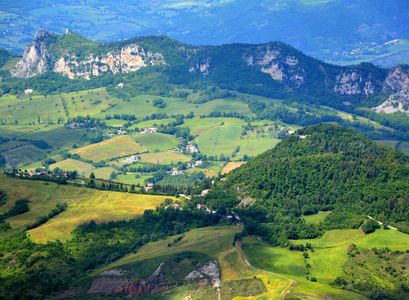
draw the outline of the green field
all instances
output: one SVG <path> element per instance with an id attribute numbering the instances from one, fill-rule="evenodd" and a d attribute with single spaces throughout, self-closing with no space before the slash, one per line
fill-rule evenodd
<path id="1" fill-rule="evenodd" d="M 88 160 L 92 160 L 93 162 L 97 162 L 115 157 L 122 157 L 128 155 L 140 153 L 146 151 L 146 149 L 133 141 L 129 136 L 116 136 L 112 138 L 104 141 L 71 151 L 72 154 L 79 154 L 83 158 Z"/>
<path id="2" fill-rule="evenodd" d="M 138 185 L 136 184 L 144 185 L 144 181 L 153 176 L 145 175 L 140 175 L 139 179 L 134 176 L 138 173 L 130 173 L 130 172 L 126 174 L 127 175 L 121 174 L 116 177 L 118 178 L 114 180 L 117 181 L 127 184 L 133 184 Z"/>
<path id="3" fill-rule="evenodd" d="M 74 160 L 69 158 L 51 165 L 48 167 L 52 170 L 53 170 L 58 167 L 59 168 L 63 170 L 70 171 L 76 171 L 80 174 L 83 175 L 95 169 L 95 167 L 88 163 L 82 162 L 83 161 Z"/>
<path id="4" fill-rule="evenodd" d="M 24 99 L 20 99 L 12 95 L 6 95 L 0 98 L 0 114 L 7 124 L 15 124 L 15 122 L 22 124 L 34 123 L 37 124 L 39 119 L 41 123 L 57 123 L 59 119 L 63 123 L 66 119 L 66 117 L 62 103 L 60 98 L 56 96 L 34 96 L 28 97 L 27 95 Z"/>
<path id="5" fill-rule="evenodd" d="M 404 154 L 409 155 L 409 143 L 407 142 L 401 142 L 398 147 L 398 149 L 404 153 Z"/>
<path id="6" fill-rule="evenodd" d="M 60 95 L 68 112 L 69 112 L 69 117 L 72 118 L 79 116 L 84 116 L 88 115 L 93 116 L 99 114 L 103 110 L 109 109 L 113 105 L 122 102 L 122 100 L 113 97 L 109 95 L 105 88 L 100 88 L 98 89 L 82 91 L 73 93 L 63 94 Z"/>
<path id="7" fill-rule="evenodd" d="M 150 134 L 140 134 L 132 136 L 132 137 L 136 142 L 149 151 L 159 150 L 160 151 L 170 150 L 171 149 L 176 148 L 179 143 L 179 141 L 173 136 L 167 134 L 157 133 L 154 133 Z"/>
<path id="8" fill-rule="evenodd" d="M 252 115 L 252 113 L 246 104 L 235 99 L 218 99 L 199 104 L 188 103 L 184 100 L 179 98 L 169 98 L 159 97 L 167 104 L 166 108 L 153 107 L 152 102 L 158 96 L 143 95 L 130 99 L 129 102 L 121 102 L 107 110 L 96 115 L 96 117 L 103 118 L 107 115 L 122 114 L 132 114 L 140 118 L 153 113 L 166 113 L 167 115 L 188 114 L 192 112 L 196 115 L 206 115 L 212 112 L 236 112 L 241 114 Z M 158 120 L 158 125 L 162 120 Z"/>

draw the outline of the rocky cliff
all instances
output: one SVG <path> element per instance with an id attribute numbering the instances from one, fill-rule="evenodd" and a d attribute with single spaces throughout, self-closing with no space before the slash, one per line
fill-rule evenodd
<path id="1" fill-rule="evenodd" d="M 140 46 L 136 44 L 131 44 L 123 47 L 117 51 L 110 51 L 105 54 L 96 54 L 90 53 L 83 59 L 78 58 L 74 53 L 66 53 L 60 57 L 56 57 L 56 55 L 49 50 L 49 46 L 51 34 L 41 28 L 37 32 L 33 43 L 27 46 L 22 59 L 18 62 L 15 68 L 10 71 L 12 77 L 25 78 L 34 76 L 48 71 L 52 71 L 66 75 L 71 79 L 81 78 L 89 79 L 90 75 L 97 76 L 107 73 L 115 74 L 120 73 L 126 73 L 136 71 L 143 67 L 150 65 L 157 65 L 166 64 L 163 54 L 146 51 Z M 72 34 L 68 30 L 65 34 Z"/>
<path id="2" fill-rule="evenodd" d="M 251 66 L 257 66 L 263 72 L 269 74 L 273 79 L 281 81 L 289 81 L 297 86 L 301 86 L 304 82 L 306 74 L 305 70 L 299 66 L 299 61 L 297 57 L 291 55 L 287 55 L 283 54 L 280 48 L 276 46 L 269 45 L 265 48 L 262 48 L 258 50 L 253 54 L 244 58 L 247 64 Z"/>
<path id="3" fill-rule="evenodd" d="M 378 112 L 382 111 L 388 113 L 392 113 L 397 111 L 401 111 L 409 114 L 409 70 L 408 66 L 398 65 L 390 70 L 384 84 L 383 91 L 391 91 L 392 93 L 386 101 L 380 105 L 373 108 L 374 110 Z"/>
<path id="4" fill-rule="evenodd" d="M 334 92 L 340 95 L 353 95 L 362 94 L 367 96 L 375 93 L 375 91 L 379 91 L 380 87 L 375 85 L 370 74 L 366 76 L 359 68 L 353 67 L 349 67 L 342 75 L 338 75 L 336 79 L 336 83 L 334 87 Z"/>
<path id="5" fill-rule="evenodd" d="M 52 54 L 50 54 L 47 48 L 47 43 L 51 35 L 50 33 L 43 29 L 39 29 L 36 33 L 33 43 L 29 44 L 26 48 L 24 52 L 23 57 L 17 64 L 15 68 L 10 71 L 11 75 L 14 77 L 22 78 L 26 78 L 34 76 L 45 72 L 50 70 L 50 64 L 53 60 Z"/>

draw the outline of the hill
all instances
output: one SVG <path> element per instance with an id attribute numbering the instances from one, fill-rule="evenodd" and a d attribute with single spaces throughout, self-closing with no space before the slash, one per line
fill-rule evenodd
<path id="1" fill-rule="evenodd" d="M 405 232 L 408 225 L 405 214 L 408 196 L 406 190 L 407 183 L 408 157 L 398 151 L 378 144 L 350 130 L 338 126 L 323 124 L 301 129 L 284 140 L 273 149 L 266 152 L 239 168 L 230 172 L 227 176 L 229 185 L 240 190 L 241 198 L 249 197 L 256 199 L 251 209 L 263 211 L 266 217 L 279 222 L 277 215 L 288 216 L 297 216 L 314 214 L 320 211 L 333 211 L 324 222 L 328 228 L 358 228 L 367 215 L 399 225 Z M 301 238 L 311 235 L 320 235 L 317 231 L 299 228 L 300 231 L 287 232 L 287 238 Z"/>
<path id="2" fill-rule="evenodd" d="M 319 1 L 294 0 L 290 1 L 265 1 L 261 3 L 249 3 L 242 0 L 216 1 L 204 0 L 187 2 L 174 0 L 165 2 L 154 2 L 144 1 L 130 5 L 123 0 L 113 4 L 108 1 L 88 2 L 76 2 L 62 1 L 57 5 L 36 2 L 34 6 L 21 1 L 3 6 L 0 26 L 3 36 L 0 46 L 20 54 L 35 33 L 35 28 L 45 28 L 62 34 L 69 27 L 90 39 L 103 42 L 127 39 L 135 35 L 158 34 L 165 34 L 189 44 L 199 45 L 204 44 L 218 45 L 230 43 L 263 43 L 275 40 L 281 40 L 298 48 L 308 54 L 320 59 L 332 60 L 338 63 L 349 63 L 357 61 L 371 61 L 377 57 L 390 67 L 390 61 L 405 62 L 405 53 L 408 49 L 407 18 L 405 12 L 408 8 L 407 3 L 397 0 L 389 1 L 387 5 L 379 0 L 345 1 L 341 0 Z"/>

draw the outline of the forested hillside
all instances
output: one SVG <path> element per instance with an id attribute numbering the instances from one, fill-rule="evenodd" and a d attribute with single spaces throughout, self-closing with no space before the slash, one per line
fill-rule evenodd
<path id="1" fill-rule="evenodd" d="M 264 153 L 228 175 L 227 185 L 238 190 L 243 199 L 247 197 L 254 198 L 255 203 L 248 207 L 250 215 L 258 211 L 262 216 L 259 221 L 265 222 L 258 227 L 277 242 L 277 238 L 284 235 L 288 238 L 305 238 L 319 235 L 319 229 L 350 228 L 358 228 L 368 215 L 380 220 L 395 224 L 405 233 L 409 225 L 407 212 L 408 202 L 408 178 L 409 174 L 408 157 L 396 150 L 377 144 L 371 140 L 342 127 L 322 124 L 301 129 L 295 134 L 288 137 L 273 149 Z M 304 215 L 315 214 L 319 211 L 333 211 L 321 228 L 307 228 L 296 225 L 290 230 L 284 220 L 290 218 L 291 222 L 299 223 L 302 219 L 291 219 Z M 280 224 L 287 229 L 271 226 Z"/>

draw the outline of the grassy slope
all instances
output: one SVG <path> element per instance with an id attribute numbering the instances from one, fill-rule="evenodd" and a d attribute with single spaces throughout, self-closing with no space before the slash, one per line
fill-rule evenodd
<path id="1" fill-rule="evenodd" d="M 195 229 L 185 233 L 185 237 L 179 242 L 171 247 L 166 245 L 173 242 L 174 237 L 148 244 L 139 249 L 137 253 L 128 255 L 90 275 L 95 276 L 108 269 L 119 268 L 122 266 L 157 257 L 167 256 L 188 251 L 193 251 L 202 253 L 217 259 L 221 269 L 222 285 L 229 281 L 234 281 L 244 279 L 250 279 L 256 277 L 261 279 L 267 288 L 268 292 L 262 295 L 260 299 L 280 299 L 282 295 L 289 286 L 289 281 L 273 274 L 260 271 L 250 267 L 244 264 L 238 251 L 232 244 L 234 234 L 241 231 L 242 227 L 232 226 L 227 227 L 211 227 Z M 188 291 L 183 291 L 175 295 L 170 299 L 180 299 L 190 294 Z"/>
<path id="2" fill-rule="evenodd" d="M 139 153 L 146 151 L 146 149 L 133 141 L 129 136 L 116 136 L 112 138 L 104 141 L 71 151 L 72 154 L 79 154 L 82 158 L 96 162 L 108 159 L 112 157 L 121 157 L 127 155 Z"/>
<path id="3" fill-rule="evenodd" d="M 373 233 L 365 236 L 360 230 L 335 230 L 327 232 L 320 238 L 312 240 L 305 240 L 293 241 L 294 244 L 301 244 L 311 243 L 314 248 L 315 252 L 309 252 L 310 257 L 307 261 L 312 267 L 310 271 L 312 276 L 317 277 L 318 283 L 311 283 L 305 279 L 305 261 L 301 252 L 295 251 L 290 251 L 286 248 L 272 248 L 263 242 L 259 241 L 254 237 L 246 237 L 243 241 L 243 249 L 246 253 L 249 260 L 254 266 L 275 272 L 298 280 L 301 282 L 293 288 L 291 292 L 300 294 L 311 293 L 323 294 L 325 290 L 333 290 L 328 284 L 334 280 L 335 278 L 344 274 L 343 267 L 350 259 L 347 255 L 348 246 L 353 243 L 360 247 L 368 249 L 377 248 L 383 248 L 386 246 L 392 250 L 397 250 L 404 251 L 409 248 L 409 236 L 394 230 L 384 230 L 380 229 Z M 354 299 L 342 294 L 340 290 L 334 290 L 333 292 L 341 293 L 334 299 Z M 312 216 L 306 217 L 307 221 L 313 222 L 317 222 Z M 354 297 L 359 299 L 359 294 Z"/>

